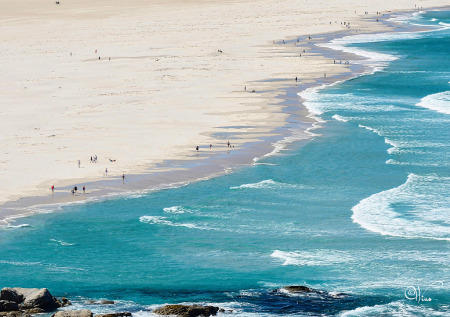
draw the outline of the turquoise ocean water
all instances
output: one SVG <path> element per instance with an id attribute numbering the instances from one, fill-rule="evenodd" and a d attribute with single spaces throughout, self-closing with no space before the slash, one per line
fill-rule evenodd
<path id="1" fill-rule="evenodd" d="M 47 287 L 55 296 L 67 296 L 75 302 L 75 308 L 87 308 L 99 312 L 128 310 L 139 316 L 151 316 L 149 309 L 165 303 L 193 303 L 212 304 L 232 310 L 235 316 L 450 316 L 450 12 L 433 11 L 403 18 L 403 23 L 431 25 L 436 29 L 429 32 L 345 37 L 326 44 L 334 48 L 358 53 L 369 58 L 362 63 L 376 71 L 323 89 L 310 89 L 300 94 L 306 100 L 305 105 L 322 121 L 312 140 L 301 144 L 293 143 L 278 154 L 261 158 L 253 165 L 224 176 L 176 188 L 126 197 L 64 207 L 60 210 L 20 219 L 7 229 L 0 230 L 0 286 Z M 308 285 L 319 292 L 296 296 L 272 291 L 282 285 Z M 117 300 L 114 306 L 88 305 L 85 300 L 103 298 Z"/>

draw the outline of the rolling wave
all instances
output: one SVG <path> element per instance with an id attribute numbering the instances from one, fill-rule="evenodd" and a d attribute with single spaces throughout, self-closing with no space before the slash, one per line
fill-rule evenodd
<path id="1" fill-rule="evenodd" d="M 438 93 L 429 95 L 421 99 L 421 101 L 416 105 L 418 106 L 426 108 L 442 113 L 446 114 L 450 114 L 450 91 L 445 91 Z"/>

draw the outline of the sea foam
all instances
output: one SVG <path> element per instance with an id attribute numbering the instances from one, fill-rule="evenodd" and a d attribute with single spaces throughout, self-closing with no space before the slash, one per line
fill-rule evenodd
<path id="1" fill-rule="evenodd" d="M 410 174 L 406 182 L 401 186 L 375 194 L 367 198 L 360 201 L 357 205 L 352 208 L 353 213 L 352 217 L 353 221 L 362 227 L 370 231 L 385 235 L 409 238 L 423 238 L 450 241 L 450 221 L 448 218 L 447 212 L 450 207 L 450 199 L 447 194 L 450 189 L 450 178 L 440 177 L 433 175 L 421 176 L 414 174 Z"/>
<path id="2" fill-rule="evenodd" d="M 426 108 L 442 113 L 446 114 L 450 114 L 450 91 L 445 91 L 438 93 L 429 95 L 421 99 L 421 101 L 416 105 L 418 106 Z"/>

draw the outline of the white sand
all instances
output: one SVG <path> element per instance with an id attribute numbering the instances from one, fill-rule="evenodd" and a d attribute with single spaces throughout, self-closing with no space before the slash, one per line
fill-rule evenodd
<path id="1" fill-rule="evenodd" d="M 343 65 L 334 65 L 328 60 L 306 54 L 300 59 L 301 46 L 272 44 L 273 40 L 280 41 L 289 37 L 345 30 L 340 21 L 351 21 L 352 30 L 383 29 L 373 16 L 362 15 L 366 10 L 373 14 L 377 11 L 414 9 L 414 4 L 425 7 L 447 5 L 443 0 L 417 1 L 396 0 L 391 2 L 362 0 L 343 1 L 311 0 L 186 1 L 178 0 L 121 1 L 113 0 L 61 0 L 60 6 L 49 0 L 0 0 L 0 172 L 0 203 L 29 196 L 49 193 L 52 184 L 57 187 L 105 178 L 105 168 L 109 170 L 108 177 L 151 171 L 162 160 L 195 158 L 195 146 L 202 146 L 202 151 L 209 151 L 209 143 L 213 144 L 213 151 L 226 151 L 226 141 L 214 139 L 211 134 L 224 131 L 249 132 L 233 142 L 236 149 L 244 143 L 268 133 L 275 127 L 283 125 L 286 116 L 276 103 L 274 92 L 258 93 L 264 90 L 273 90 L 286 83 L 279 82 L 271 83 L 256 82 L 264 79 L 283 78 L 306 80 L 346 70 Z M 222 129 L 228 126 L 255 126 L 247 129 Z M 90 164 L 90 155 L 98 155 L 98 164 Z M 81 159 L 81 169 L 76 163 Z"/>

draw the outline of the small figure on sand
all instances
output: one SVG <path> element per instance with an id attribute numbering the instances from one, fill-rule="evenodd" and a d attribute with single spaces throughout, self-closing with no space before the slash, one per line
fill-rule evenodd
<path id="1" fill-rule="evenodd" d="M 244 91 L 246 91 L 246 85 L 244 88 Z"/>
<path id="2" fill-rule="evenodd" d="M 100 58 L 101 60 L 100 55 L 98 59 L 100 60 Z"/>
<path id="3" fill-rule="evenodd" d="M 78 160 L 78 166 L 80 169 L 80 164 L 81 164 L 80 160 Z"/>
<path id="4" fill-rule="evenodd" d="M 228 139 L 227 146 L 227 147 L 231 147 L 231 145 Z"/>
<path id="5" fill-rule="evenodd" d="M 90 162 L 91 164 L 93 161 L 93 157 L 91 155 Z"/>
<path id="6" fill-rule="evenodd" d="M 107 167 L 105 170 L 105 176 L 107 176 L 108 172 Z"/>
<path id="7" fill-rule="evenodd" d="M 85 194 L 85 186 L 83 186 L 83 194 Z"/>
<path id="8" fill-rule="evenodd" d="M 52 194 L 54 191 L 54 187 L 55 189 L 54 185 L 51 186 Z"/>
<path id="9" fill-rule="evenodd" d="M 124 183 L 125 176 L 123 173 L 122 178 L 122 179 Z"/>
<path id="10" fill-rule="evenodd" d="M 75 192 L 73 188 L 71 191 L 71 192 L 73 196 Z"/>
<path id="11" fill-rule="evenodd" d="M 196 146 L 196 150 L 199 151 L 199 146 Z"/>
<path id="12" fill-rule="evenodd" d="M 209 145 L 210 149 L 212 148 L 212 144 Z"/>
<path id="13" fill-rule="evenodd" d="M 296 83 L 298 80 L 298 78 L 296 76 L 295 79 Z"/>

